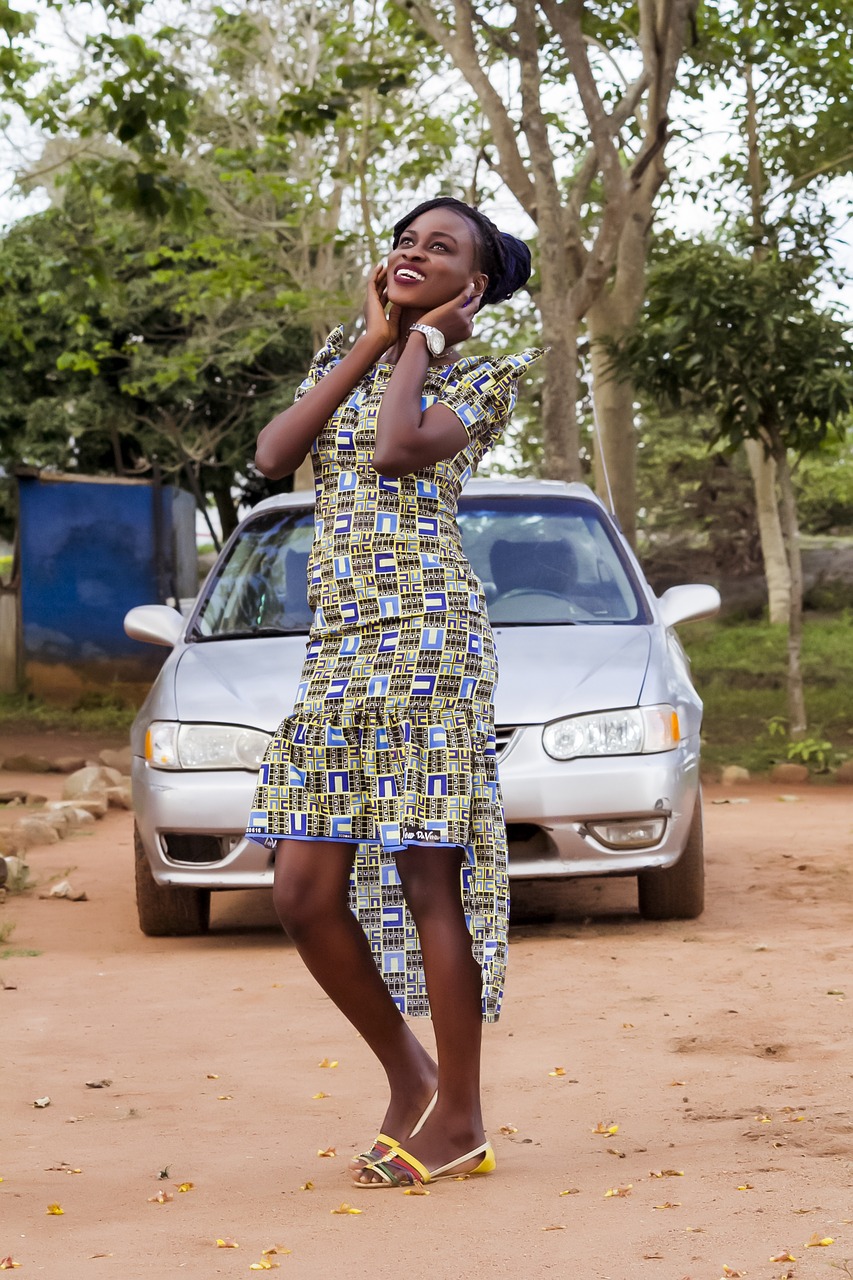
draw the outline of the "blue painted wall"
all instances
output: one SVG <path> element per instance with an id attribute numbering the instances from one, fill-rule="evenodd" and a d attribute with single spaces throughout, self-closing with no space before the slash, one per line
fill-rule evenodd
<path id="1" fill-rule="evenodd" d="M 122 628 L 124 613 L 137 604 L 164 602 L 168 596 L 192 595 L 195 591 L 194 501 L 189 494 L 167 485 L 159 491 L 162 517 L 156 518 L 157 489 L 149 483 L 19 476 L 19 526 L 21 557 L 21 606 L 24 659 L 70 663 L 108 658 L 138 657 L 149 662 L 154 656 L 150 647 L 128 639 Z"/>

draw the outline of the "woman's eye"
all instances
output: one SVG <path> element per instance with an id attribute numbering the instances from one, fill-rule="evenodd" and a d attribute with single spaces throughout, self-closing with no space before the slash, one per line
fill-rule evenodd
<path id="1" fill-rule="evenodd" d="M 447 247 L 444 243 L 440 242 L 434 242 L 431 247 L 434 249 L 439 249 L 443 251 L 447 251 Z"/>

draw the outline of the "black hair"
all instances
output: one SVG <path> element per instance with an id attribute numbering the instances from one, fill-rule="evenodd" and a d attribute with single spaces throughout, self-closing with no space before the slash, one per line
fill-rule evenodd
<path id="1" fill-rule="evenodd" d="M 478 267 L 488 276 L 488 283 L 480 302 L 480 307 L 510 298 L 514 292 L 526 283 L 531 274 L 531 256 L 527 245 L 516 237 L 499 230 L 491 220 L 478 209 L 452 197 L 438 197 L 418 205 L 394 225 L 392 247 L 396 248 L 403 231 L 420 215 L 437 208 L 446 208 L 462 217 L 472 226 L 477 244 Z"/>

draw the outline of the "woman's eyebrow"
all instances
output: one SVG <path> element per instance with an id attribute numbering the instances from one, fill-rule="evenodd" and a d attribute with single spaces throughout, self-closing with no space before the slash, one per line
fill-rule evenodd
<path id="1" fill-rule="evenodd" d="M 459 245 L 457 239 L 453 234 L 448 231 L 443 231 L 442 230 L 429 232 L 422 237 L 425 239 L 432 239 L 439 237 L 449 240 L 455 245 Z M 409 234 L 415 235 L 416 233 L 407 228 Z M 401 235 L 406 234 L 405 230 Z"/>

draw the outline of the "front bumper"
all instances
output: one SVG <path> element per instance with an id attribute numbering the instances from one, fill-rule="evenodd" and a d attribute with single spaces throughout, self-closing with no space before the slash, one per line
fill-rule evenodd
<path id="1" fill-rule="evenodd" d="M 544 753 L 541 741 L 541 725 L 516 729 L 499 760 L 509 843 L 509 871 L 512 878 L 537 878 L 635 874 L 641 870 L 673 866 L 686 844 L 699 784 L 698 741 L 684 740 L 675 751 L 655 755 L 554 761 Z M 273 852 L 243 837 L 256 783 L 255 775 L 240 771 L 184 772 L 152 769 L 138 756 L 132 766 L 134 807 L 139 831 L 154 877 L 158 884 L 216 889 L 270 887 L 273 879 Z M 585 826 L 594 819 L 638 819 L 664 816 L 666 823 L 661 841 L 648 848 L 620 850 L 605 847 Z M 170 856 L 168 834 L 216 837 L 215 860 L 184 861 L 176 839 Z"/>

